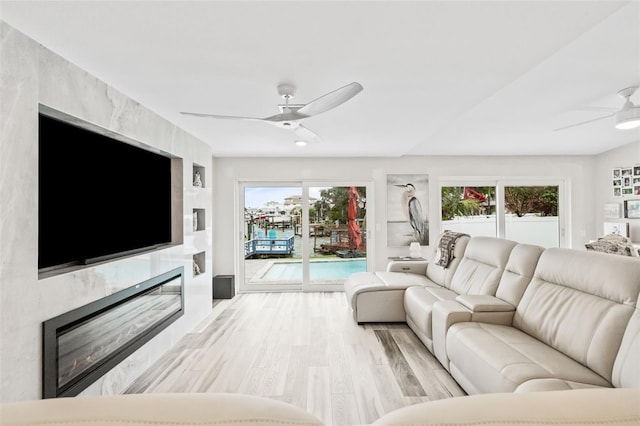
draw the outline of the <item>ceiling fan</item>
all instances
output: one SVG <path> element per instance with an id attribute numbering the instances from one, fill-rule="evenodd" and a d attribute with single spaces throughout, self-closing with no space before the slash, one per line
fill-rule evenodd
<path id="1" fill-rule="evenodd" d="M 220 115 L 190 112 L 181 112 L 181 114 L 199 117 L 211 118 L 259 121 L 263 121 L 284 129 L 293 130 L 298 137 L 306 141 L 320 139 L 316 134 L 301 124 L 302 120 L 319 114 L 334 108 L 349 100 L 363 90 L 363 86 L 356 82 L 353 82 L 326 94 L 306 104 L 290 104 L 289 101 L 294 97 L 296 89 L 293 85 L 285 83 L 278 85 L 277 89 L 280 96 L 284 99 L 285 103 L 277 105 L 280 109 L 280 113 L 268 117 L 262 118 Z"/>
<path id="2" fill-rule="evenodd" d="M 630 98 L 638 88 L 637 85 L 620 90 L 618 93 L 625 101 L 622 108 L 610 114 L 582 122 L 554 129 L 554 131 L 557 131 L 579 126 L 611 117 L 615 117 L 615 126 L 617 129 L 626 130 L 635 128 L 640 126 L 640 106 L 636 106 L 631 102 Z"/>

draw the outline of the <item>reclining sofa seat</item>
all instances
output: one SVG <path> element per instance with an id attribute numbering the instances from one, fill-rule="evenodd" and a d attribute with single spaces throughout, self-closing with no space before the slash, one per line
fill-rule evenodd
<path id="1" fill-rule="evenodd" d="M 494 296 L 465 294 L 457 296 L 455 300 L 445 300 L 434 303 L 432 315 L 433 353 L 443 366 L 449 371 L 449 360 L 446 350 L 446 335 L 449 328 L 454 323 L 466 321 L 484 322 L 507 325 L 511 324 L 514 312 L 533 276 L 538 262 L 544 248 L 540 246 L 527 244 L 517 244 L 512 250 Z"/>
<path id="2" fill-rule="evenodd" d="M 576 389 L 598 387 L 640 387 L 640 315 L 639 311 L 640 275 L 640 263 L 637 259 L 600 253 L 553 248 L 542 252 L 531 283 L 527 287 L 509 325 L 475 322 L 461 322 L 451 325 L 446 335 L 446 347 L 451 375 L 468 394 Z"/>
<path id="3" fill-rule="evenodd" d="M 470 238 L 455 270 L 448 281 L 443 281 L 442 285 L 433 285 L 407 288 L 404 297 L 404 307 L 406 314 L 406 321 L 408 325 L 428 349 L 433 353 L 432 320 L 432 311 L 435 303 L 445 300 L 455 300 L 457 296 L 462 294 L 483 295 L 495 295 L 500 280 L 502 276 L 513 248 L 518 244 L 514 241 L 490 237 L 479 237 Z"/>
<path id="4" fill-rule="evenodd" d="M 453 276 L 462 258 L 470 237 L 465 235 L 458 238 L 454 247 L 453 256 L 446 268 L 436 264 L 437 250 L 434 248 L 427 262 L 413 261 L 390 263 L 386 271 L 372 272 L 364 272 L 352 274 L 345 280 L 344 290 L 355 321 L 359 324 L 370 322 L 406 322 L 406 315 L 404 304 L 405 292 L 407 288 L 428 286 L 434 288 L 449 287 Z"/>

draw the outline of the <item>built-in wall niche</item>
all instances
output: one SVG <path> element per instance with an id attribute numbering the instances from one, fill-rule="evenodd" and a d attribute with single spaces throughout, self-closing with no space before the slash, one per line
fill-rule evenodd
<path id="1" fill-rule="evenodd" d="M 193 231 L 201 231 L 205 230 L 205 209 L 193 209 Z"/>
<path id="2" fill-rule="evenodd" d="M 205 168 L 195 163 L 193 165 L 193 176 L 192 178 L 193 186 L 196 187 L 200 188 L 204 188 L 205 176 Z"/>
<path id="3" fill-rule="evenodd" d="M 193 255 L 193 275 L 194 277 L 199 275 L 205 272 L 205 252 L 200 252 Z"/>

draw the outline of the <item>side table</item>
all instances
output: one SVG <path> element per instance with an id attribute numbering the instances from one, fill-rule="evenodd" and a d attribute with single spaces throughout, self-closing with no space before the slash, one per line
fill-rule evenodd
<path id="1" fill-rule="evenodd" d="M 406 272 L 411 273 L 420 274 L 424 275 L 426 272 L 428 261 L 427 259 L 420 257 L 421 258 L 401 257 L 389 257 L 389 262 L 386 270 L 389 272 Z"/>

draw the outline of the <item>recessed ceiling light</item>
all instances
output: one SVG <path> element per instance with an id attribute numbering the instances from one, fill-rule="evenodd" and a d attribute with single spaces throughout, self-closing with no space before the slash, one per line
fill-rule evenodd
<path id="1" fill-rule="evenodd" d="M 301 140 L 297 140 L 294 142 L 297 146 L 302 147 L 303 147 L 307 145 L 307 141 Z"/>

